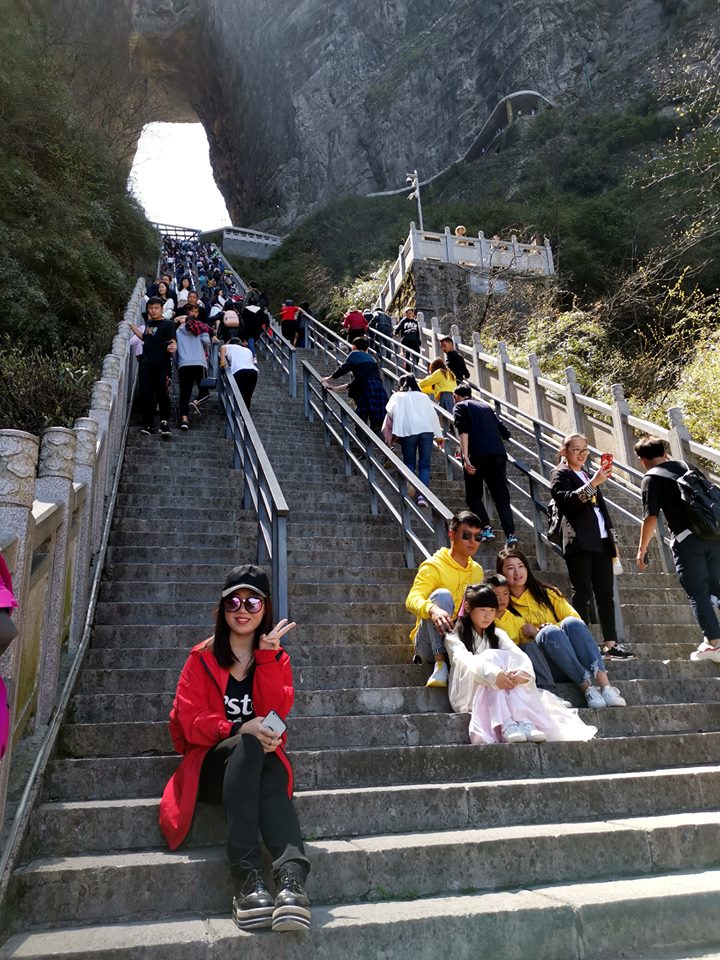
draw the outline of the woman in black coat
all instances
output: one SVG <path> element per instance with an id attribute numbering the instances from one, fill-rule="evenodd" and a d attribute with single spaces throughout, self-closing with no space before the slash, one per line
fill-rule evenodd
<path id="1" fill-rule="evenodd" d="M 572 587 L 572 604 L 586 623 L 592 620 L 593 596 L 596 605 L 604 640 L 602 651 L 604 659 L 631 660 L 634 656 L 618 642 L 614 602 L 613 560 L 617 554 L 612 522 L 599 487 L 610 478 L 611 466 L 602 466 L 591 476 L 583 469 L 589 452 L 587 437 L 577 434 L 565 437 L 559 452 L 560 462 L 551 475 L 551 492 L 561 517 L 562 548 Z"/>

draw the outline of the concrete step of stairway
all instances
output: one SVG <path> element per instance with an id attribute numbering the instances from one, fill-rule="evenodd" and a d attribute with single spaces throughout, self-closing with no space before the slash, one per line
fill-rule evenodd
<path id="1" fill-rule="evenodd" d="M 337 907 L 315 908 L 313 931 L 298 945 L 288 940 L 272 948 L 291 960 L 310 954 L 317 960 L 366 960 L 370 952 L 398 960 L 435 960 L 449 944 L 482 944 L 484 954 L 512 960 L 582 960 L 616 960 L 617 956 L 640 957 L 655 947 L 667 950 L 669 944 L 711 945 L 720 942 L 720 871 L 710 869 L 682 873 L 668 872 L 654 876 L 632 876 L 605 881 L 546 886 L 482 894 L 457 893 L 433 898 L 394 901 L 389 890 L 384 902 L 349 902 Z M 237 956 L 240 943 L 245 960 L 266 960 L 269 940 L 261 934 L 240 934 L 230 919 L 208 919 L 196 908 L 189 918 L 127 924 L 91 925 L 82 928 L 17 935 L 0 952 L 0 960 L 89 960 L 105 956 L 120 960 L 151 956 L 156 960 L 230 960 Z"/>
<path id="2" fill-rule="evenodd" d="M 306 751 L 293 751 L 296 790 L 326 789 L 434 782 L 438 784 L 476 780 L 519 779 L 626 772 L 675 767 L 682 763 L 690 767 L 715 762 L 720 744 L 720 732 L 713 732 L 597 739 L 584 744 L 573 743 L 517 744 L 509 751 L 505 744 L 487 745 L 480 750 L 468 744 L 429 745 Z M 67 800 L 159 796 L 178 763 L 178 757 L 138 757 L 62 759 L 54 763 L 47 786 L 46 799 Z"/>
<path id="3" fill-rule="evenodd" d="M 323 717 L 296 717 L 292 719 L 290 744 L 293 750 L 354 748 L 360 743 L 368 747 L 411 746 L 422 744 L 466 744 L 468 737 L 468 716 L 448 713 L 422 713 L 413 715 L 386 715 Z M 667 704 L 644 706 L 629 706 L 621 710 L 579 710 L 582 720 L 598 727 L 598 736 L 615 737 L 652 734 L 709 732 L 720 730 L 720 703 L 702 704 Z M 63 756 L 70 758 L 173 754 L 173 749 L 166 720 L 153 723 L 133 721 L 124 723 L 70 724 L 64 727 L 61 741 Z"/>
<path id="4" fill-rule="evenodd" d="M 405 835 L 392 834 L 308 843 L 308 854 L 315 866 L 306 883 L 309 896 L 318 904 L 337 903 L 342 899 L 369 900 L 429 897 L 457 892 L 459 875 L 466 890 L 489 891 L 511 887 L 583 881 L 586 861 L 594 857 L 596 881 L 675 870 L 701 870 L 715 865 L 720 834 L 720 810 L 595 822 L 534 824 Z M 225 851 L 213 846 L 186 852 L 146 851 L 35 860 L 15 872 L 7 909 L 32 909 L 38 924 L 54 924 L 58 917 L 72 918 L 74 906 L 82 899 L 84 922 L 155 920 L 200 910 L 213 915 L 225 910 L 233 895 L 232 881 L 224 869 Z M 412 873 L 404 869 L 409 858 L 415 863 Z"/>
<path id="5" fill-rule="evenodd" d="M 504 826 L 554 822 L 563 810 L 574 821 L 712 810 L 720 806 L 720 765 L 709 765 L 615 774 L 463 783 L 397 785 L 359 789 L 309 790 L 296 792 L 297 810 L 308 839 L 370 835 L 380 822 L 387 833 L 407 833 L 437 829 L 439 816 L 445 829 L 461 830 L 481 826 Z M 158 797 L 45 802 L 33 814 L 28 845 L 28 859 L 63 856 L 114 850 L 161 849 L 166 846 L 158 825 Z M 221 808 L 200 803 L 187 843 L 189 847 L 219 845 L 225 839 L 225 820 Z"/>
<path id="6" fill-rule="evenodd" d="M 638 691 L 639 696 L 668 696 L 668 702 L 678 702 L 676 695 L 691 694 L 696 684 L 695 698 L 707 693 L 704 699 L 720 698 L 720 663 L 708 662 L 697 664 L 688 661 L 672 662 L 638 660 L 609 663 L 608 667 L 612 682 L 628 692 Z M 294 680 L 296 691 L 362 690 L 366 689 L 425 685 L 431 666 L 406 663 L 349 665 L 338 662 L 299 666 L 294 669 Z M 180 667 L 172 665 L 162 668 L 139 668 L 124 666 L 132 660 L 120 654 L 113 670 L 84 668 L 75 689 L 78 695 L 90 693 L 118 693 L 130 689 L 136 692 L 174 692 Z M 664 689 L 668 685 L 675 689 L 671 692 Z"/>

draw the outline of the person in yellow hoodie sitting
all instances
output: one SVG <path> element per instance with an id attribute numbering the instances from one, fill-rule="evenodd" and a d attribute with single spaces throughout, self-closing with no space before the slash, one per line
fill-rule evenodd
<path id="1" fill-rule="evenodd" d="M 534 640 L 550 662 L 556 680 L 570 680 L 578 685 L 585 696 L 588 706 L 596 709 L 611 706 L 617 707 L 627 705 L 617 689 L 611 686 L 601 653 L 589 629 L 557 587 L 540 582 L 532 573 L 528 558 L 515 546 L 502 549 L 497 556 L 497 572 L 507 578 L 513 611 L 519 613 L 522 619 L 520 639 Z"/>
<path id="2" fill-rule="evenodd" d="M 417 660 L 435 663 L 434 670 L 426 685 L 430 687 L 448 687 L 448 659 L 444 644 L 444 636 L 453 629 L 462 603 L 466 587 L 483 580 L 483 568 L 473 558 L 482 540 L 480 517 L 465 509 L 452 517 L 448 533 L 450 547 L 442 548 L 420 565 L 406 600 L 406 609 L 416 616 L 416 623 L 410 635 Z"/>
<path id="3" fill-rule="evenodd" d="M 454 374 L 447 366 L 443 358 L 437 358 L 430 363 L 428 376 L 418 381 L 418 385 L 423 393 L 432 394 L 439 405 L 448 412 L 453 413 L 454 407 L 453 394 L 457 386 L 457 380 Z"/>

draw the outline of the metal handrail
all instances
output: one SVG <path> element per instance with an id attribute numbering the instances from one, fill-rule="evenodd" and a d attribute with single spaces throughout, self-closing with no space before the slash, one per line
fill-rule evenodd
<path id="1" fill-rule="evenodd" d="M 411 568 L 415 566 L 414 553 L 416 548 L 424 559 L 430 558 L 431 552 L 423 541 L 422 536 L 434 540 L 433 551 L 447 545 L 447 526 L 453 514 L 415 475 L 358 416 L 346 401 L 328 388 L 321 376 L 309 362 L 302 361 L 304 416 L 311 422 L 318 416 L 323 423 L 325 443 L 329 447 L 332 438 L 343 448 L 346 476 L 351 476 L 354 470 L 367 480 L 371 513 L 378 516 L 381 502 L 402 530 L 406 564 Z M 408 492 L 411 486 L 428 502 L 428 510 L 420 509 Z M 413 520 L 419 526 L 420 534 L 413 529 Z"/>
<path id="2" fill-rule="evenodd" d="M 287 530 L 289 508 L 251 416 L 235 381 L 225 367 L 218 370 L 218 397 L 227 417 L 226 436 L 233 439 L 233 468 L 243 470 L 243 510 L 255 509 L 258 523 L 257 544 L 257 563 L 262 564 L 270 563 L 274 602 L 279 620 L 288 617 L 288 575 Z"/>
<path id="3" fill-rule="evenodd" d="M 494 406 L 498 416 L 503 416 L 513 429 L 532 439 L 535 450 L 514 437 L 509 440 L 508 459 L 527 479 L 531 489 L 527 492 L 510 480 L 510 484 L 522 495 L 534 502 L 539 486 L 547 491 L 546 502 L 550 499 L 549 475 L 555 464 L 548 460 L 543 446 L 556 450 L 564 433 L 547 422 L 535 417 L 508 401 L 501 399 L 474 383 L 468 382 L 473 393 Z M 371 351 L 378 359 L 385 382 L 396 386 L 400 377 L 407 372 L 406 358 L 401 355 L 406 349 L 391 338 L 377 331 L 371 331 Z M 350 352 L 351 346 L 338 333 L 305 312 L 309 344 L 341 363 Z M 547 518 L 547 504 L 540 502 L 533 506 L 529 518 L 513 506 L 513 514 L 525 524 L 532 526 L 535 534 L 537 558 L 541 569 L 545 569 L 547 548 L 560 553 L 558 547 L 547 539 L 546 533 L 539 530 L 543 516 Z M 452 427 L 454 417 L 438 405 L 437 410 L 445 438 L 443 453 L 446 459 L 446 470 L 449 480 L 454 471 L 462 471 L 462 466 L 453 453 L 459 450 L 459 442 Z M 635 483 L 624 483 L 613 477 L 608 482 L 611 486 L 641 504 L 641 497 L 638 487 L 643 475 L 639 470 L 615 459 L 614 468 Z M 671 541 L 663 521 L 660 517 L 655 536 L 664 573 L 674 569 L 670 548 Z M 641 518 L 627 509 L 606 493 L 605 500 L 621 518 L 639 524 Z M 409 351 L 415 367 L 428 369 L 428 359 L 414 351 Z M 599 461 L 601 451 L 590 444 L 589 468 L 594 458 Z M 537 458 L 539 473 L 531 469 L 525 462 L 526 458 Z M 382 350 L 376 350 L 379 342 Z"/>
<path id="4" fill-rule="evenodd" d="M 294 399 L 297 397 L 297 349 L 285 339 L 279 329 L 277 322 L 273 316 L 268 313 L 270 320 L 271 333 L 267 330 L 263 332 L 261 339 L 267 350 L 277 362 L 281 369 L 283 382 L 288 382 L 289 396 Z"/>

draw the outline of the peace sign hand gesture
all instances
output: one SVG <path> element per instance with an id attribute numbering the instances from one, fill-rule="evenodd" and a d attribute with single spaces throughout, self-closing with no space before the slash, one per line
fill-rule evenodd
<path id="1" fill-rule="evenodd" d="M 267 650 L 275 650 L 279 649 L 281 640 L 284 635 L 296 627 L 296 623 L 287 620 L 287 618 L 283 618 L 277 623 L 269 633 L 261 635 L 259 642 L 259 648 Z"/>

